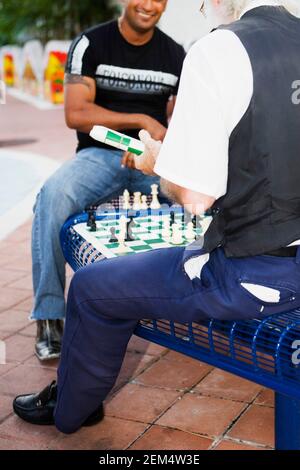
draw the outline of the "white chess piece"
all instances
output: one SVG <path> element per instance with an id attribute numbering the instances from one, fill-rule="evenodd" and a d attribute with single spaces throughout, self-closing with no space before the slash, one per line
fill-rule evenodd
<path id="1" fill-rule="evenodd" d="M 190 241 L 195 239 L 195 233 L 194 229 L 193 222 L 188 222 L 187 227 L 187 229 L 185 231 L 185 235 L 186 239 Z"/>
<path id="2" fill-rule="evenodd" d="M 158 195 L 159 191 L 158 190 L 158 186 L 157 184 L 153 184 L 152 186 L 151 184 L 152 192 L 152 201 L 150 207 L 152 209 L 160 209 L 161 206 L 159 201 L 158 199 Z"/>
<path id="3" fill-rule="evenodd" d="M 131 209 L 130 198 L 130 194 L 128 190 L 125 190 L 123 194 L 123 208 L 124 210 L 128 210 Z"/>
<path id="4" fill-rule="evenodd" d="M 126 232 L 127 231 L 121 230 L 119 234 L 117 236 L 118 241 L 119 245 L 117 249 L 116 248 L 116 252 L 120 254 L 129 252 L 125 242 Z"/>
<path id="5" fill-rule="evenodd" d="M 120 218 L 119 223 L 119 229 L 120 233 L 124 232 L 126 236 L 126 234 L 127 222 L 131 219 L 129 219 L 125 216 L 123 214 Z"/>
<path id="6" fill-rule="evenodd" d="M 141 198 L 141 209 L 145 210 L 148 209 L 147 196 L 145 195 L 144 194 Z"/>
<path id="7" fill-rule="evenodd" d="M 181 229 L 179 225 L 175 223 L 175 224 L 172 225 L 172 232 L 173 230 L 171 241 L 172 244 L 178 245 L 182 244 L 184 240 L 183 241 L 182 233 Z"/>
<path id="8" fill-rule="evenodd" d="M 170 223 L 169 218 L 165 218 L 163 221 L 163 227 L 162 232 L 161 234 L 164 239 L 169 239 L 171 236 Z"/>
<path id="9" fill-rule="evenodd" d="M 133 210 L 140 210 L 141 208 L 141 193 L 139 192 L 135 192 L 134 195 Z"/>

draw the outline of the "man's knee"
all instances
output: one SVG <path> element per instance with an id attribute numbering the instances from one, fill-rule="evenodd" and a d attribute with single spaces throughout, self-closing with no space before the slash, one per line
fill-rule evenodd
<path id="1" fill-rule="evenodd" d="M 34 208 L 34 212 L 36 212 L 38 207 L 40 209 L 48 212 L 50 218 L 54 213 L 59 220 L 64 220 L 76 211 L 77 205 L 76 197 L 74 197 L 75 192 L 71 178 L 63 172 L 59 171 L 55 173 L 46 181 L 38 194 Z"/>

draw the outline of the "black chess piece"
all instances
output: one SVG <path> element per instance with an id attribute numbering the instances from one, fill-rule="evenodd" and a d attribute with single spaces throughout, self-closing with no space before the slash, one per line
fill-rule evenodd
<path id="1" fill-rule="evenodd" d="M 94 213 L 92 216 L 91 214 L 90 221 L 90 230 L 91 232 L 95 232 L 97 231 L 96 216 Z"/>
<path id="2" fill-rule="evenodd" d="M 171 225 L 175 224 L 175 213 L 176 212 L 172 211 L 170 213 L 170 225 L 173 226 Z"/>
<path id="3" fill-rule="evenodd" d="M 133 235 L 133 230 L 132 230 L 134 226 L 135 226 L 134 217 L 130 217 L 130 219 L 128 223 L 127 221 L 126 232 L 126 237 L 125 241 L 127 242 L 131 241 L 135 241 L 135 239 Z"/>
<path id="4" fill-rule="evenodd" d="M 97 231 L 96 218 L 96 207 L 92 206 L 86 209 L 88 216 L 87 227 L 90 228 L 90 231 L 95 232 Z"/>

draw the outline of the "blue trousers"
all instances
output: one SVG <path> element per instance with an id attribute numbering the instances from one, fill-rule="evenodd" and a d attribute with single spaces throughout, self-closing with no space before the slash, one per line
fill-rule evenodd
<path id="1" fill-rule="evenodd" d="M 231 259 L 226 258 L 222 249 L 215 250 L 202 270 L 201 277 L 191 281 L 183 269 L 183 258 L 186 251 L 182 248 L 173 248 L 106 260 L 79 270 L 74 277 L 69 292 L 66 323 L 62 354 L 58 374 L 58 399 L 55 415 L 55 422 L 58 429 L 65 433 L 74 433 L 106 397 L 114 385 L 119 373 L 129 341 L 140 319 L 165 319 L 183 323 L 199 321 L 209 318 L 228 320 L 258 318 L 293 309 L 300 306 L 300 271 L 299 258 L 282 258 L 267 256 L 259 256 L 251 258 Z M 259 284 L 277 289 L 280 293 L 280 303 L 263 302 L 242 287 L 243 282 Z"/>
<path id="2" fill-rule="evenodd" d="M 47 180 L 37 197 L 34 212 L 35 213 L 32 230 L 32 271 L 34 294 L 34 305 L 31 318 L 35 320 L 56 319 L 61 319 L 65 317 L 65 300 L 64 296 L 65 284 L 65 262 L 60 244 L 59 233 L 63 224 L 70 216 L 83 211 L 87 205 L 98 201 L 102 203 L 121 195 L 126 188 L 131 192 L 139 191 L 145 194 L 151 194 L 151 184 L 155 183 L 159 184 L 159 177 L 144 176 L 140 171 L 122 168 L 121 163 L 123 152 L 95 147 L 90 147 L 77 153 L 75 158 L 67 162 Z"/>

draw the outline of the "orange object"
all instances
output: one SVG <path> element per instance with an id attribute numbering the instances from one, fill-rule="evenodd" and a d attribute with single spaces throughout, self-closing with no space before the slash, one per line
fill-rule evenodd
<path id="1" fill-rule="evenodd" d="M 62 104 L 64 101 L 64 74 L 65 66 L 67 59 L 67 53 L 58 51 L 50 51 L 49 58 L 46 70 L 45 71 L 45 85 L 46 97 L 54 104 Z"/>
<path id="2" fill-rule="evenodd" d="M 15 84 L 15 68 L 13 56 L 10 54 L 5 54 L 3 58 L 4 64 L 3 71 L 4 69 L 4 81 L 7 86 L 13 87 Z"/>

